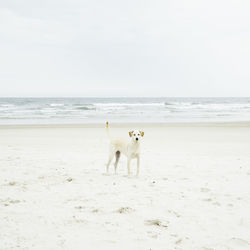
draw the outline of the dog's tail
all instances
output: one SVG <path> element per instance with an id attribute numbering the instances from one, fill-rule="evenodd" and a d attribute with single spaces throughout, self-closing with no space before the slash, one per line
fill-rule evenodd
<path id="1" fill-rule="evenodd" d="M 109 139 L 110 139 L 110 133 L 109 124 L 110 123 L 106 122 L 106 132 Z"/>

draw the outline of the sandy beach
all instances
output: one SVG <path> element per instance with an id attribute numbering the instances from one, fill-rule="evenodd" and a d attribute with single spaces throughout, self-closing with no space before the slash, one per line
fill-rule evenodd
<path id="1" fill-rule="evenodd" d="M 114 175 L 112 165 L 110 175 L 104 174 L 108 151 L 108 140 L 103 126 L 98 125 L 74 126 L 0 126 L 0 250 L 17 249 L 80 249 L 133 249 L 138 250 L 185 249 L 228 249 L 237 250 L 250 248 L 250 123 L 244 123 L 178 124 L 160 125 L 154 124 L 113 126 L 110 133 L 127 135 L 129 130 L 135 128 L 144 129 L 145 135 L 142 144 L 141 169 L 139 178 L 135 178 L 136 163 L 132 163 L 133 177 L 127 178 L 126 158 L 122 157 L 118 167 L 118 174 Z"/>

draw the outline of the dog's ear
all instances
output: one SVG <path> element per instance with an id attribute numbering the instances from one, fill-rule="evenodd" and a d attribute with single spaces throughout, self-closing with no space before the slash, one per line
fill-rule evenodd
<path id="1" fill-rule="evenodd" d="M 144 132 L 142 131 L 140 131 L 141 136 L 143 137 L 144 136 Z"/>
<path id="2" fill-rule="evenodd" d="M 129 134 L 130 137 L 132 137 L 133 133 L 133 131 L 130 131 Z"/>

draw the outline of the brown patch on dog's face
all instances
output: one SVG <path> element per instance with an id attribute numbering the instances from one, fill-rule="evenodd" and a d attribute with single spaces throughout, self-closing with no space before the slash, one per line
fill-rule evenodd
<path id="1" fill-rule="evenodd" d="M 130 131 L 129 134 L 130 137 L 132 137 L 133 133 L 133 131 Z"/>
<path id="2" fill-rule="evenodd" d="M 143 137 L 144 136 L 144 132 L 142 131 L 140 131 L 141 136 Z"/>

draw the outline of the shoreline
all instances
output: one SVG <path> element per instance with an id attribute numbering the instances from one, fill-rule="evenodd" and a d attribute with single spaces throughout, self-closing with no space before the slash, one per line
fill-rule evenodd
<path id="1" fill-rule="evenodd" d="M 157 122 L 141 123 L 142 122 L 135 123 L 131 122 L 117 123 L 110 123 L 113 128 L 123 128 L 136 126 L 137 127 L 145 127 L 143 128 L 152 127 L 163 127 L 161 128 L 168 127 L 250 127 L 250 120 L 249 122 L 241 121 L 243 122 L 237 121 L 235 122 L 177 122 L 161 123 Z M 105 128 L 105 123 L 83 123 L 81 124 L 0 124 L 0 129 L 16 129 L 37 128 Z"/>

